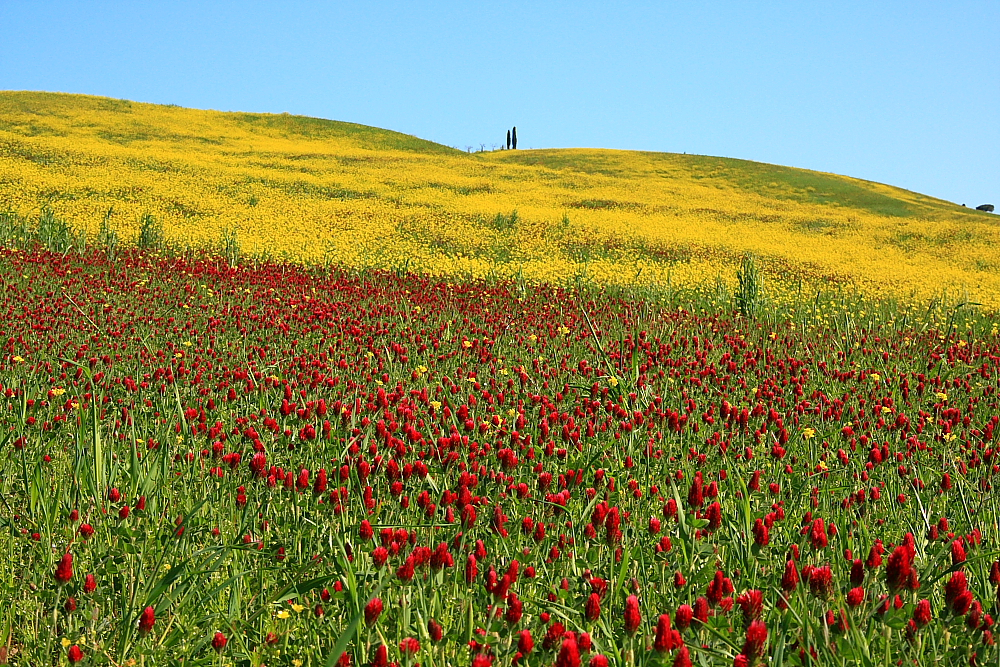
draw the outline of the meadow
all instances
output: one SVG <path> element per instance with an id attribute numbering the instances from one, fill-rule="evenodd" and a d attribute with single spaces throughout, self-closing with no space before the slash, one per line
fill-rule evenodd
<path id="1" fill-rule="evenodd" d="M 745 253 L 754 253 L 774 292 L 822 287 L 914 300 L 947 294 L 962 299 L 1000 307 L 999 239 L 994 216 L 893 187 L 836 175 L 730 159 L 679 154 L 580 149 L 464 152 L 402 134 L 354 124 L 294 116 L 204 111 L 78 95 L 0 92 L 0 210 L 35 222 L 46 210 L 95 236 L 104 221 L 124 240 L 135 242 L 145 216 L 154 216 L 175 243 L 192 248 L 217 247 L 225 237 L 238 239 L 244 252 L 293 261 L 420 272 L 465 279 L 507 278 L 567 286 L 582 282 L 621 286 L 688 287 L 719 281 L 732 287 L 735 270 Z"/>
<path id="2" fill-rule="evenodd" d="M 996 492 L 1000 345 L 995 320 L 967 308 L 902 312 L 894 305 L 810 299 L 791 312 L 764 305 L 751 317 L 696 292 L 642 297 L 596 288 L 527 287 L 515 282 L 449 282 L 414 274 L 268 263 L 231 265 L 224 258 L 126 250 L 112 260 L 100 249 L 54 251 L 32 239 L 1 250 L 0 511 L 0 658 L 10 664 L 465 665 L 852 664 L 989 664 L 1000 659 L 993 632 L 1000 580 Z"/>
<path id="3" fill-rule="evenodd" d="M 993 625 L 1000 610 L 1000 505 L 994 485 L 1000 472 L 1000 338 L 989 271 L 975 293 L 964 259 L 991 235 L 988 215 L 853 179 L 713 158 L 589 151 L 527 151 L 467 154 L 374 128 L 292 117 L 221 114 L 73 96 L 3 93 L 0 102 L 0 351 L 0 665 L 446 666 L 983 665 L 1000 663 Z M 872 253 L 873 244 L 904 219 L 920 233 Z M 795 222 L 853 218 L 850 234 Z M 750 233 L 766 223 L 743 216 L 772 206 L 771 235 Z M 381 255 L 364 245 L 361 231 L 387 234 Z"/>

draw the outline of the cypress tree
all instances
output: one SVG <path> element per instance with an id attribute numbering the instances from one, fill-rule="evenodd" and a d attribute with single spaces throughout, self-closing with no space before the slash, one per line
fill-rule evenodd
<path id="1" fill-rule="evenodd" d="M 506 142 L 506 146 L 508 150 L 511 148 L 511 134 L 510 130 L 507 130 Z"/>
<path id="2" fill-rule="evenodd" d="M 516 126 L 515 126 L 512 131 L 512 145 L 513 149 L 517 149 L 517 141 Z"/>

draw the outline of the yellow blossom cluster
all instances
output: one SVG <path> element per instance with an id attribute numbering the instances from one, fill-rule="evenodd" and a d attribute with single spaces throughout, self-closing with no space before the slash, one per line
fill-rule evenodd
<path id="1" fill-rule="evenodd" d="M 150 213 L 163 223 L 168 241 L 181 246 L 218 247 L 225 233 L 235 234 L 244 253 L 360 267 L 403 268 L 459 278 L 492 276 L 565 284 L 580 280 L 609 285 L 683 286 L 732 283 L 742 255 L 754 253 L 771 287 L 848 285 L 867 294 L 925 298 L 945 292 L 995 306 L 1000 304 L 1000 236 L 990 215 L 900 189 L 845 177 L 732 159 L 662 153 L 581 149 L 499 151 L 468 153 L 406 135 L 364 126 L 295 116 L 204 111 L 77 95 L 2 91 L 0 95 L 0 210 L 33 217 L 46 208 L 95 237 L 105 217 L 126 242 L 135 241 L 142 216 Z"/>

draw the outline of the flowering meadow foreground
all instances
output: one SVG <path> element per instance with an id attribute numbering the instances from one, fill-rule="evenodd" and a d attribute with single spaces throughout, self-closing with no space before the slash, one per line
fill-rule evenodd
<path id="1" fill-rule="evenodd" d="M 994 637 L 1000 579 L 997 491 L 1000 343 L 994 320 L 961 307 L 941 318 L 927 310 L 911 315 L 821 298 L 747 320 L 729 305 L 712 307 L 695 295 L 664 299 L 497 283 L 454 284 L 400 273 L 364 273 L 130 253 L 110 264 L 101 253 L 56 253 L 32 246 L 0 249 L 0 664 L 471 665 L 865 665 L 996 664 L 1000 658 Z"/>

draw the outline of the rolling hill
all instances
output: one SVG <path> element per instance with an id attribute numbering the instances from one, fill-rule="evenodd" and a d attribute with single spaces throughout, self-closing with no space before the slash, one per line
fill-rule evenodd
<path id="1" fill-rule="evenodd" d="M 0 92 L 0 212 L 31 219 L 45 209 L 94 235 L 105 217 L 124 239 L 136 238 L 140 218 L 148 212 L 162 222 L 170 242 L 193 247 L 218 246 L 224 232 L 235 233 L 244 252 L 302 261 L 416 270 L 462 277 L 496 275 L 558 284 L 584 279 L 604 284 L 689 285 L 732 281 L 740 258 L 749 251 L 758 257 L 772 289 L 846 285 L 870 294 L 922 298 L 946 292 L 1000 307 L 1000 233 L 994 216 L 906 190 L 842 176 L 726 158 L 661 153 L 587 149 L 526 150 L 467 153 L 407 135 L 361 125 L 298 116 L 206 111 L 89 96 L 31 92 Z"/>

